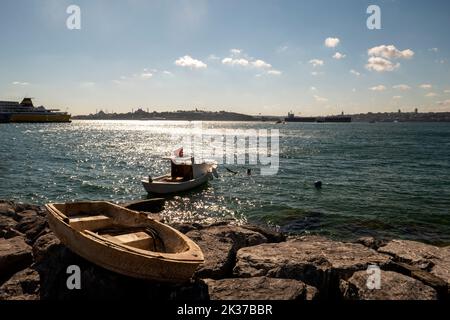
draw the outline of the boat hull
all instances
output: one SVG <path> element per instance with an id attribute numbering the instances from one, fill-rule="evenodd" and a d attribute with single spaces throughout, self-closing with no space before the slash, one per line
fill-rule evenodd
<path id="1" fill-rule="evenodd" d="M 148 180 L 142 180 L 142 183 L 145 189 L 148 193 L 161 194 L 169 194 L 187 191 L 195 188 L 207 183 L 210 178 L 210 174 L 207 173 L 197 178 L 188 181 L 178 182 L 170 182 L 159 180 L 164 177 L 157 178 L 152 182 L 150 184 Z"/>
<path id="2" fill-rule="evenodd" d="M 203 255 L 199 247 L 187 237 L 171 227 L 148 218 L 147 215 L 129 210 L 110 203 L 98 202 L 90 202 L 102 206 L 107 210 L 122 210 L 123 218 L 118 219 L 127 227 L 137 224 L 150 226 L 158 231 L 167 243 L 177 241 L 187 248 L 181 252 L 168 253 L 148 251 L 110 241 L 88 230 L 80 231 L 72 228 L 66 215 L 53 204 L 46 205 L 50 227 L 63 244 L 82 257 L 103 268 L 128 276 L 142 279 L 169 282 L 184 282 L 190 279 L 198 266 L 203 262 Z M 80 203 L 88 208 L 90 203 Z M 68 205 L 73 207 L 77 203 Z"/>
<path id="3" fill-rule="evenodd" d="M 21 123 L 38 123 L 43 122 L 41 123 L 54 122 L 71 122 L 70 117 L 70 115 L 66 114 L 38 114 L 26 113 L 22 114 L 18 113 L 14 113 L 9 115 L 8 120 L 4 122 Z"/>

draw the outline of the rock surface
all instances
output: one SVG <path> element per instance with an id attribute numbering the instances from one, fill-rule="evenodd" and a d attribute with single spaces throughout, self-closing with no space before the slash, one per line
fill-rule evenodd
<path id="1" fill-rule="evenodd" d="M 267 242 L 267 238 L 257 232 L 240 227 L 233 227 L 226 225 L 222 226 L 214 226 L 197 230 L 191 230 L 185 234 L 198 244 L 204 253 L 205 261 L 196 272 L 196 276 L 203 278 L 209 278 L 218 279 L 231 275 L 235 257 L 237 251 L 241 248 Z"/>
<path id="2" fill-rule="evenodd" d="M 208 287 L 210 299 L 215 300 L 305 300 L 307 293 L 307 286 L 301 281 L 290 279 L 280 279 L 265 277 L 255 277 L 243 279 L 235 278 L 217 280 L 209 279 L 204 280 Z"/>
<path id="3" fill-rule="evenodd" d="M 354 272 L 367 269 L 369 264 L 375 264 L 381 267 L 386 266 L 390 261 L 390 257 L 379 253 L 360 244 L 336 242 L 322 237 L 308 236 L 275 244 L 263 244 L 239 250 L 237 254 L 237 262 L 233 273 L 239 277 L 246 277 L 267 276 L 281 278 L 297 279 L 318 288 L 322 292 L 328 291 L 333 296 L 338 287 L 339 280 L 349 278 Z"/>
<path id="4" fill-rule="evenodd" d="M 380 276 L 380 288 L 369 289 L 367 285 L 369 274 L 365 271 L 357 271 L 346 281 L 341 279 L 340 288 L 341 292 L 344 299 L 355 300 L 433 300 L 437 299 L 437 294 L 434 289 L 417 280 L 398 273 L 390 271 L 381 271 Z"/>
<path id="5" fill-rule="evenodd" d="M 1 277 L 7 276 L 16 272 L 26 267 L 31 264 L 32 260 L 32 249 L 25 241 L 22 237 L 14 237 L 9 239 L 0 238 L 0 284 L 2 280 Z"/>
<path id="6" fill-rule="evenodd" d="M 417 267 L 420 269 L 425 270 L 438 277 L 450 284 L 450 246 L 442 248 L 418 242 L 405 240 L 392 240 L 382 247 L 378 249 L 378 251 L 393 256 L 395 261 L 403 262 Z"/>
<path id="7" fill-rule="evenodd" d="M 315 236 L 289 237 L 274 231 L 262 229 L 255 226 L 237 226 L 225 221 L 207 225 L 183 223 L 173 225 L 198 243 L 205 255 L 205 264 L 199 268 L 190 283 L 176 284 L 144 281 L 123 276 L 94 265 L 75 254 L 63 245 L 48 227 L 43 207 L 0 200 L 0 299 L 16 299 L 23 300 L 38 299 L 71 300 L 101 299 L 114 300 L 125 299 L 186 300 L 229 299 L 289 299 L 300 300 L 331 299 L 425 299 L 448 299 L 449 248 L 441 248 L 410 241 L 394 240 L 387 242 L 371 238 L 358 239 L 358 243 L 346 243 Z M 375 264 L 383 269 L 383 279 L 389 279 L 382 292 L 366 292 L 364 288 L 366 269 L 369 264 Z M 78 265 L 81 271 L 81 290 L 68 290 L 66 282 L 68 277 L 67 268 L 72 265 Z M 160 219 L 164 215 L 152 214 L 153 219 Z"/>
<path id="8" fill-rule="evenodd" d="M 0 300 L 39 300 L 40 298 L 39 292 L 40 278 L 38 273 L 34 269 L 28 268 L 15 274 L 6 282 L 0 286 Z"/>

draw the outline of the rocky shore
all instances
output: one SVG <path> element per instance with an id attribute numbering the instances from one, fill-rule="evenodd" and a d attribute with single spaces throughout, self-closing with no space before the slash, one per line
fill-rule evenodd
<path id="1" fill-rule="evenodd" d="M 103 269 L 76 255 L 63 245 L 47 226 L 45 207 L 0 200 L 0 300 L 37 300 L 41 299 L 66 300 L 100 299 L 215 300 L 229 299 L 336 300 L 448 300 L 450 276 L 450 247 L 438 247 L 422 243 L 404 240 L 379 240 L 365 237 L 352 242 L 340 242 L 317 236 L 288 237 L 282 234 L 254 226 L 240 226 L 221 223 L 211 225 L 183 224 L 173 226 L 193 239 L 204 250 L 205 262 L 196 272 L 191 282 L 183 284 L 169 284 L 144 281 L 126 277 Z M 66 283 L 68 276 L 67 267 L 71 265 L 79 265 L 81 272 L 81 290 L 68 290 Z M 380 268 L 379 289 L 367 285 L 369 274 L 367 270 L 372 264 Z"/>

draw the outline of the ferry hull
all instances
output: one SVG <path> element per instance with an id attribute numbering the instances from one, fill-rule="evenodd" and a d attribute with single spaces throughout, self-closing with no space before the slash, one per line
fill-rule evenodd
<path id="1" fill-rule="evenodd" d="M 47 114 L 49 115 L 41 114 L 12 114 L 8 115 L 0 115 L 0 122 L 24 123 L 33 123 L 54 122 L 71 122 L 70 115 L 66 114 Z"/>

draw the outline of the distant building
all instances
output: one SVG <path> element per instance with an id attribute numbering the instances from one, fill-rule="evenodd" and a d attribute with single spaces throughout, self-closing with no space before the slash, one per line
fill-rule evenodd
<path id="1" fill-rule="evenodd" d="M 401 113 L 401 109 L 398 109 L 398 113 Z"/>
<path id="2" fill-rule="evenodd" d="M 415 108 L 414 111 L 415 114 L 418 114 L 418 108 Z"/>

